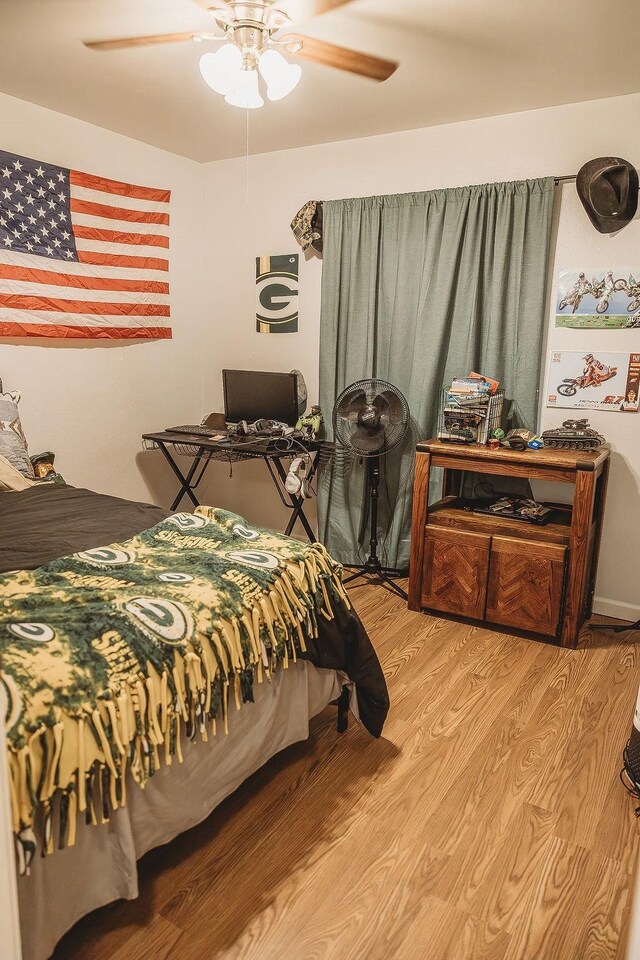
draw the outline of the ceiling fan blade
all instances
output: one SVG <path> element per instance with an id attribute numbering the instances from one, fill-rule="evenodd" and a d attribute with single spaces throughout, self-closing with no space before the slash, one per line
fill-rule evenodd
<path id="1" fill-rule="evenodd" d="M 269 6 L 286 14 L 290 18 L 292 22 L 302 22 L 318 16 L 353 2 L 353 0 L 272 0 Z M 205 4 L 206 0 L 202 0 Z"/>
<path id="2" fill-rule="evenodd" d="M 291 42 L 291 53 L 298 57 L 309 61 L 367 77 L 380 82 L 387 80 L 398 69 L 399 63 L 374 56 L 361 53 L 350 49 L 298 34 L 288 34 L 283 38 L 288 46 Z"/>
<path id="3" fill-rule="evenodd" d="M 134 47 L 187 41 L 196 39 L 205 40 L 222 39 L 218 35 L 200 31 L 176 33 L 99 41 L 83 41 L 84 45 L 90 49 L 102 51 Z"/>

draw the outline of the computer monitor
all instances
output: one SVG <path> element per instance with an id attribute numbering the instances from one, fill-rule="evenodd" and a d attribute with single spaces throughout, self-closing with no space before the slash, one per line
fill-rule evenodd
<path id="1" fill-rule="evenodd" d="M 294 427 L 298 417 L 297 374 L 243 370 L 230 370 L 224 369 L 223 374 L 224 406 L 226 422 L 235 424 L 243 420 L 250 423 L 260 419 L 277 420 Z"/>

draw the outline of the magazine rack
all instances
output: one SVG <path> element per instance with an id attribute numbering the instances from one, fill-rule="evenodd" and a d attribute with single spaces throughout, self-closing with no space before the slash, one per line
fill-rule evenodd
<path id="1" fill-rule="evenodd" d="M 504 398 L 504 391 L 500 390 L 482 400 L 472 398 L 465 401 L 462 397 L 453 395 L 450 390 L 445 389 L 441 391 L 438 426 L 438 438 L 452 442 L 469 442 L 469 439 L 480 444 L 485 444 L 495 429 L 501 427 Z M 466 430 L 468 437 L 463 436 Z"/>

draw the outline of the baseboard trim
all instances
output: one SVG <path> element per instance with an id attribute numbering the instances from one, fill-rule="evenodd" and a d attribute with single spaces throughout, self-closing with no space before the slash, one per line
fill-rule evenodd
<path id="1" fill-rule="evenodd" d="M 616 601 L 596 596 L 593 603 L 593 612 L 601 615 L 623 620 L 634 622 L 640 618 L 640 604 L 633 604 L 620 601 Z"/>

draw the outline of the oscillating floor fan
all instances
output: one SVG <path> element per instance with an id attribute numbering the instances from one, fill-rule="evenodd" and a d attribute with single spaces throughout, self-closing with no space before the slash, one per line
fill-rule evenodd
<path id="1" fill-rule="evenodd" d="M 350 385 L 339 396 L 333 409 L 333 426 L 335 443 L 366 461 L 370 527 L 370 555 L 357 572 L 343 581 L 348 583 L 362 577 L 375 576 L 406 600 L 408 595 L 396 584 L 383 567 L 377 553 L 378 543 L 377 524 L 381 458 L 387 455 L 402 442 L 408 429 L 409 419 L 409 408 L 406 400 L 400 391 L 390 383 L 377 379 L 365 379 Z"/>

